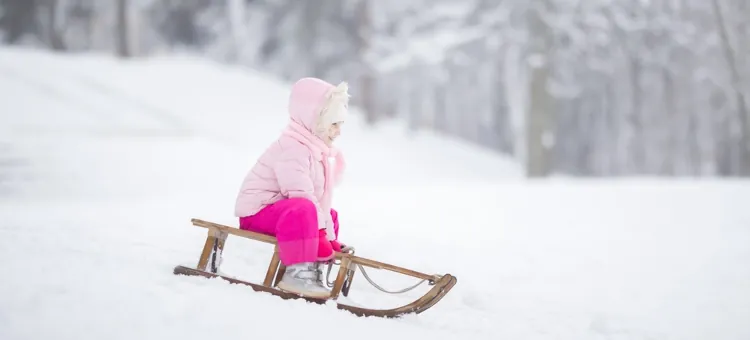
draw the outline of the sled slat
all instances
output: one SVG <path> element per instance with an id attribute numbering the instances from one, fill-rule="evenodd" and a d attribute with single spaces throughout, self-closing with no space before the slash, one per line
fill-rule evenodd
<path id="1" fill-rule="evenodd" d="M 268 287 L 272 287 L 273 281 L 276 276 L 277 272 L 280 262 L 280 257 L 278 249 L 278 246 L 276 246 L 271 260 L 264 280 L 263 285 Z"/>
<path id="2" fill-rule="evenodd" d="M 331 299 L 337 299 L 343 287 L 344 280 L 345 280 L 348 269 L 349 268 L 350 258 L 343 258 L 339 268 L 339 271 L 333 287 L 331 291 Z"/>
<path id="3" fill-rule="evenodd" d="M 276 244 L 276 238 L 271 236 L 244 230 L 219 224 L 202 220 L 196 219 L 192 219 L 193 225 L 206 228 L 215 228 L 237 236 L 252 239 L 270 244 Z"/>
<path id="4" fill-rule="evenodd" d="M 212 249 L 208 259 L 210 263 L 208 264 L 211 272 L 215 273 L 218 269 L 219 264 L 215 261 L 220 261 L 221 254 L 223 253 L 224 247 L 229 234 L 225 231 L 223 231 L 216 229 L 208 229 L 214 232 L 214 236 L 216 237 L 216 249 Z"/>
<path id="5" fill-rule="evenodd" d="M 438 277 L 434 275 L 430 275 L 412 270 L 389 264 L 373 260 L 355 256 L 349 255 L 345 255 L 350 258 L 351 262 L 356 264 L 360 264 L 369 267 L 379 269 L 384 269 L 399 273 L 421 279 L 428 280 L 437 281 Z"/>
<path id="6" fill-rule="evenodd" d="M 216 240 L 216 236 L 215 235 L 214 230 L 210 229 L 207 232 L 207 237 L 201 254 L 198 262 L 197 269 L 205 271 L 208 264 L 208 260 L 210 255 L 212 251 L 213 246 Z"/>
<path id="7" fill-rule="evenodd" d="M 281 262 L 278 268 L 276 276 L 273 283 L 272 287 L 276 287 L 280 281 L 281 281 L 286 270 L 286 266 L 282 263 Z"/>

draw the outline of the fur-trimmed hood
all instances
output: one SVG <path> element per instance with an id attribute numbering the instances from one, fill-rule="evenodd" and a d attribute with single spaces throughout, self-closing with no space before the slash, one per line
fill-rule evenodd
<path id="1" fill-rule="evenodd" d="M 335 123 L 345 121 L 348 114 L 348 103 L 350 95 L 348 93 L 348 83 L 342 82 L 336 86 L 317 78 L 302 78 L 293 85 L 290 96 L 289 103 L 289 113 L 291 120 L 303 126 L 309 131 L 319 137 L 324 136 L 330 126 Z"/>

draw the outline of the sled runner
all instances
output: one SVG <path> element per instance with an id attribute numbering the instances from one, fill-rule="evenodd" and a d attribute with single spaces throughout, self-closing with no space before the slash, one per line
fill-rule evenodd
<path id="1" fill-rule="evenodd" d="M 249 286 L 255 291 L 269 293 L 285 299 L 303 299 L 310 302 L 324 304 L 330 300 L 337 300 L 340 294 L 348 296 L 352 281 L 358 267 L 366 280 L 381 291 L 394 294 L 403 293 L 415 288 L 425 281 L 433 287 L 418 299 L 406 305 L 391 309 L 371 309 L 348 305 L 340 302 L 336 303 L 338 309 L 348 311 L 359 316 L 370 316 L 390 318 L 398 317 L 409 314 L 419 314 L 435 305 L 450 291 L 457 281 L 455 277 L 449 274 L 439 275 L 431 275 L 353 255 L 354 251 L 350 247 L 349 252 L 336 253 L 336 261 L 328 266 L 328 274 L 331 273 L 332 265 L 338 265 L 339 269 L 335 281 L 331 284 L 326 277 L 325 282 L 332 288 L 330 297 L 326 299 L 308 297 L 276 289 L 276 285 L 283 275 L 285 267 L 280 261 L 276 239 L 270 236 L 198 219 L 192 219 L 192 225 L 208 229 L 206 240 L 196 268 L 191 268 L 184 266 L 175 266 L 173 274 L 180 275 L 202 276 L 208 278 L 221 278 L 231 283 Z M 218 274 L 221 255 L 224 249 L 225 242 L 229 234 L 274 245 L 275 249 L 262 285 L 237 279 Z M 392 292 L 385 290 L 373 282 L 367 274 L 365 267 L 386 270 L 422 280 L 415 285 L 400 291 Z"/>

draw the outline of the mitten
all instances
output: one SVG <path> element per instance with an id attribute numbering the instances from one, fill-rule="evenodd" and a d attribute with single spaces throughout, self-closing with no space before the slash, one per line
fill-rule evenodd
<path id="1" fill-rule="evenodd" d="M 333 241 L 330 241 L 331 246 L 333 250 L 333 251 L 338 252 L 342 252 L 342 247 L 341 243 L 336 240 L 331 240 Z"/>
<path id="2" fill-rule="evenodd" d="M 323 262 L 329 261 L 335 257 L 335 253 L 331 243 L 327 239 L 327 234 L 325 229 L 319 229 L 318 238 L 318 251 L 317 253 L 318 261 Z"/>

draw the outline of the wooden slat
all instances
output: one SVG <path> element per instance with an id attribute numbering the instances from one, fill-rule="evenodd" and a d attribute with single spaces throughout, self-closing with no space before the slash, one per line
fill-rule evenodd
<path id="1" fill-rule="evenodd" d="M 207 232 L 207 237 L 205 243 L 198 262 L 197 269 L 205 271 L 207 266 L 209 257 L 213 250 L 213 246 L 216 239 L 212 230 L 210 228 Z"/>
<path id="2" fill-rule="evenodd" d="M 276 246 L 271 260 L 264 280 L 263 285 L 268 287 L 272 287 L 273 281 L 276 276 L 277 272 L 280 262 L 280 256 L 278 250 L 278 246 Z"/>
<path id="3" fill-rule="evenodd" d="M 345 284 L 347 285 L 343 286 L 342 285 L 342 289 L 341 293 L 346 297 L 348 296 L 350 288 L 351 288 L 353 280 L 353 277 L 356 271 L 352 269 L 348 269 L 350 270 L 347 270 L 347 278 Z"/>
<path id="4" fill-rule="evenodd" d="M 355 264 L 360 264 L 364 266 L 379 269 L 384 269 L 395 272 L 410 276 L 421 279 L 437 281 L 439 278 L 439 276 L 426 274 L 405 268 L 381 262 L 369 259 L 346 254 L 343 254 L 342 257 L 350 257 L 350 261 Z"/>
<path id="5" fill-rule="evenodd" d="M 219 224 L 198 219 L 192 219 L 193 225 L 206 228 L 216 228 L 227 233 L 246 238 L 252 239 L 263 242 L 271 244 L 276 244 L 276 238 L 268 235 L 257 233 L 223 225 Z"/>
<path id="6" fill-rule="evenodd" d="M 276 287 L 280 281 L 281 281 L 286 270 L 286 266 L 282 263 L 280 263 L 278 268 L 276 276 L 272 285 L 272 287 Z"/>
<path id="7" fill-rule="evenodd" d="M 211 261 L 219 261 L 218 257 L 223 253 L 224 247 L 229 233 L 214 228 L 208 230 L 211 230 L 215 232 L 214 236 L 216 237 L 217 241 L 217 252 L 213 252 L 213 248 L 208 260 Z M 215 273 L 214 269 L 218 270 L 218 267 L 214 268 L 213 264 L 211 264 L 210 271 Z"/>
<path id="8" fill-rule="evenodd" d="M 330 295 L 332 299 L 337 299 L 343 287 L 343 285 L 349 265 L 350 259 L 348 258 L 344 258 L 341 263 L 337 277 L 335 281 L 334 286 L 331 291 L 331 295 Z"/>

